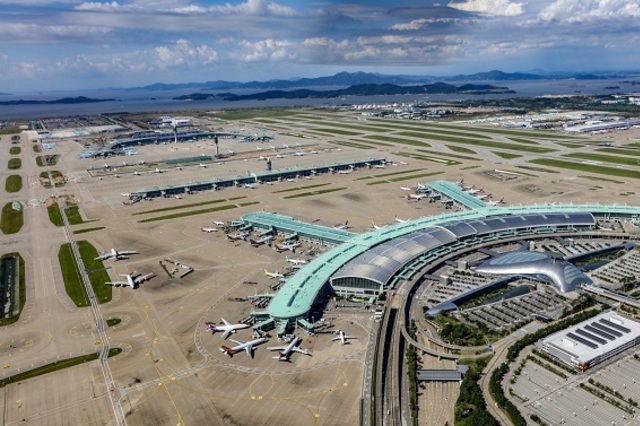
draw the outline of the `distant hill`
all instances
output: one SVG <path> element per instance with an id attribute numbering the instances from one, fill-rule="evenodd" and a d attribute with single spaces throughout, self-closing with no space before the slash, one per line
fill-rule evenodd
<path id="1" fill-rule="evenodd" d="M 439 83 L 422 85 L 402 86 L 391 84 L 362 84 L 349 86 L 348 88 L 335 90 L 326 90 L 296 89 L 288 91 L 280 90 L 274 90 L 244 95 L 225 94 L 223 98 L 228 101 L 251 100 L 282 99 L 323 98 L 332 98 L 350 96 L 400 95 L 407 94 L 459 94 L 516 93 L 507 87 L 499 87 L 491 85 L 484 85 L 466 84 L 459 87 L 445 83 Z M 194 100 L 219 99 L 221 95 L 203 93 L 199 92 L 173 98 L 175 100 Z"/>
<path id="2" fill-rule="evenodd" d="M 73 98 L 67 97 L 55 100 L 48 101 L 42 100 L 18 100 L 4 101 L 0 102 L 0 105 L 27 105 L 50 104 L 72 104 L 91 103 L 102 102 L 115 101 L 115 99 L 100 99 L 88 98 L 83 96 L 75 97 Z"/>

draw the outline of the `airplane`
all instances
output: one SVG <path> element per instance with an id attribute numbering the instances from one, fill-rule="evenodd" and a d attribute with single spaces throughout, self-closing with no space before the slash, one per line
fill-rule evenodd
<path id="1" fill-rule="evenodd" d="M 256 150 L 258 151 L 262 151 L 263 148 L 261 147 L 257 147 Z"/>
<path id="2" fill-rule="evenodd" d="M 287 244 L 276 244 L 275 246 L 275 250 L 279 252 L 281 252 L 289 250 L 295 253 L 296 248 L 300 246 L 302 244 L 299 242 L 293 242 L 295 243 Z"/>
<path id="3" fill-rule="evenodd" d="M 141 175 L 141 172 L 137 171 L 135 171 L 134 170 L 133 175 Z"/>
<path id="4" fill-rule="evenodd" d="M 176 199 L 182 199 L 182 198 L 179 194 L 175 194 L 174 197 Z"/>
<path id="5" fill-rule="evenodd" d="M 265 276 L 272 278 L 283 278 L 284 276 L 284 275 L 276 271 L 277 272 L 270 272 L 266 269 L 264 270 Z"/>
<path id="6" fill-rule="evenodd" d="M 467 190 L 464 191 L 466 192 L 471 195 L 472 195 L 483 192 L 483 190 L 482 188 L 478 189 L 471 188 Z"/>
<path id="7" fill-rule="evenodd" d="M 96 258 L 93 260 L 98 260 L 100 261 L 112 258 L 115 260 L 120 260 L 126 258 L 127 255 L 134 254 L 138 254 L 138 252 L 136 251 L 118 251 L 114 249 L 116 248 L 112 248 L 111 251 L 106 252 L 101 254 Z"/>
<path id="8" fill-rule="evenodd" d="M 223 226 L 227 223 L 223 221 L 212 220 L 212 223 L 217 226 Z"/>
<path id="9" fill-rule="evenodd" d="M 138 275 L 129 274 L 123 275 L 118 275 L 126 278 L 126 281 L 116 281 L 110 282 L 112 281 L 105 282 L 106 285 L 111 285 L 117 287 L 124 286 L 128 286 L 134 289 L 138 288 L 139 284 L 146 281 L 156 275 L 153 273 L 148 274 L 142 275 L 138 274 Z"/>
<path id="10" fill-rule="evenodd" d="M 128 197 L 130 196 L 130 193 L 121 193 L 121 196 Z"/>
<path id="11" fill-rule="evenodd" d="M 274 151 L 278 150 L 277 149 L 275 146 L 271 145 L 270 144 L 270 149 Z"/>
<path id="12" fill-rule="evenodd" d="M 306 154 L 302 151 L 296 151 L 295 154 L 297 156 L 303 156 Z"/>
<path id="13" fill-rule="evenodd" d="M 408 221 L 403 219 L 402 219 L 396 216 L 395 215 L 394 220 L 398 223 L 404 223 Z"/>
<path id="14" fill-rule="evenodd" d="M 387 167 L 386 166 L 385 164 L 377 164 L 379 165 L 374 165 L 375 168 L 379 168 L 383 169 Z"/>
<path id="15" fill-rule="evenodd" d="M 429 190 L 429 188 L 428 184 L 424 184 L 418 183 L 417 182 L 416 189 L 420 191 Z"/>
<path id="16" fill-rule="evenodd" d="M 176 166 L 176 170 L 183 170 L 183 167 L 181 166 Z"/>
<path id="17" fill-rule="evenodd" d="M 233 150 L 229 149 L 228 151 L 230 155 L 234 155 L 235 153 Z"/>
<path id="18" fill-rule="evenodd" d="M 239 232 L 241 233 L 233 234 L 227 234 L 226 236 L 229 241 L 240 240 L 246 241 L 246 237 L 247 237 L 251 234 L 248 232 Z"/>
<path id="19" fill-rule="evenodd" d="M 464 184 L 464 179 L 462 179 L 459 181 L 454 183 L 458 186 L 462 188 Z"/>
<path id="20" fill-rule="evenodd" d="M 203 168 L 207 168 L 208 166 L 207 164 L 199 163 L 199 167 Z"/>
<path id="21" fill-rule="evenodd" d="M 478 199 L 480 200 L 483 200 L 491 198 L 492 194 L 490 193 L 488 194 L 481 194 L 474 197 Z"/>
<path id="22" fill-rule="evenodd" d="M 244 186 L 245 188 L 250 189 L 255 189 L 255 186 L 253 184 L 245 183 Z"/>
<path id="23" fill-rule="evenodd" d="M 490 206 L 495 206 L 503 204 L 505 204 L 504 199 L 503 197 L 502 199 L 501 199 L 497 201 L 492 200 L 488 200 L 487 203 Z"/>
<path id="24" fill-rule="evenodd" d="M 287 257 L 286 256 L 285 260 L 290 263 L 294 263 L 292 264 L 297 265 L 306 264 L 307 262 L 307 261 L 303 259 L 291 259 Z"/>
<path id="25" fill-rule="evenodd" d="M 154 173 L 162 173 L 165 171 L 162 169 L 156 168 L 154 171 Z"/>
<path id="26" fill-rule="evenodd" d="M 338 334 L 338 336 L 333 338 L 332 341 L 340 340 L 341 341 L 343 345 L 348 344 L 348 339 L 355 339 L 357 338 L 353 336 L 349 336 L 341 330 L 337 330 L 336 334 Z"/>
<path id="27" fill-rule="evenodd" d="M 401 186 L 400 189 L 404 191 L 411 191 L 412 189 L 408 187 L 404 186 Z"/>
<path id="28" fill-rule="evenodd" d="M 250 327 L 250 324 L 238 323 L 240 324 L 232 324 L 227 321 L 223 318 L 221 318 L 222 322 L 226 325 L 216 325 L 211 322 L 205 322 L 206 329 L 214 334 L 217 332 L 224 332 L 222 335 L 223 339 L 227 339 L 230 334 L 236 333 L 237 330 L 248 328 Z"/>
<path id="29" fill-rule="evenodd" d="M 273 236 L 271 235 L 267 235 L 257 240 L 250 239 L 250 243 L 252 246 L 257 247 L 263 244 L 268 244 L 270 247 L 272 244 Z"/>
<path id="30" fill-rule="evenodd" d="M 406 197 L 409 200 L 420 200 L 425 197 L 425 194 L 415 194 L 411 193 L 413 194 L 407 194 Z"/>
<path id="31" fill-rule="evenodd" d="M 214 227 L 201 227 L 201 231 L 204 232 L 209 233 L 213 232 L 217 232 L 218 230 L 218 228 Z"/>
<path id="32" fill-rule="evenodd" d="M 245 350 L 249 357 L 253 358 L 253 351 L 254 347 L 269 340 L 261 336 L 260 338 L 245 342 L 229 339 L 238 345 L 230 348 L 225 346 L 221 346 L 220 351 L 226 354 L 230 357 L 233 357 L 234 354 L 243 350 Z"/>
<path id="33" fill-rule="evenodd" d="M 350 174 L 351 172 L 351 170 L 342 170 L 338 171 L 338 174 Z"/>
<path id="34" fill-rule="evenodd" d="M 283 142 L 282 147 L 285 149 L 289 149 L 289 145 L 288 145 L 284 143 Z"/>
<path id="35" fill-rule="evenodd" d="M 376 225 L 372 220 L 372 226 L 375 230 L 379 230 L 385 227 L 386 226 L 382 226 Z"/>
<path id="36" fill-rule="evenodd" d="M 347 230 L 349 228 L 348 224 L 348 220 L 343 224 L 339 224 L 334 226 L 334 229 L 343 230 Z"/>
<path id="37" fill-rule="evenodd" d="M 290 357 L 293 352 L 297 352 L 302 354 L 311 356 L 311 353 L 303 349 L 298 346 L 302 341 L 301 337 L 295 336 L 293 340 L 289 344 L 285 346 L 269 347 L 266 349 L 274 351 L 275 350 L 279 351 L 279 356 L 273 357 L 274 359 L 278 359 L 278 361 L 290 361 L 289 357 Z"/>

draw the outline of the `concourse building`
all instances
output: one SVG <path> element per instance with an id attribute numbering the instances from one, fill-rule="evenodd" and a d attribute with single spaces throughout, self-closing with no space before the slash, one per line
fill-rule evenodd
<path id="1" fill-rule="evenodd" d="M 301 269 L 285 283 L 271 300 L 266 312 L 271 320 L 279 324 L 297 325 L 307 325 L 319 318 L 328 294 L 335 293 L 342 295 L 375 296 L 398 285 L 402 281 L 412 279 L 428 265 L 448 255 L 486 243 L 497 243 L 505 239 L 522 238 L 533 239 L 559 235 L 574 236 L 584 233 L 598 234 L 597 219 L 635 221 L 640 217 L 640 207 L 592 205 L 551 205 L 488 207 L 423 218 L 389 226 L 371 232 L 354 235 L 332 249 L 322 254 Z M 553 264 L 553 258 L 547 256 L 546 265 L 533 272 L 544 272 L 561 289 L 569 289 L 584 279 L 571 268 L 567 268 L 560 263 Z M 266 221 L 263 214 L 260 221 Z"/>

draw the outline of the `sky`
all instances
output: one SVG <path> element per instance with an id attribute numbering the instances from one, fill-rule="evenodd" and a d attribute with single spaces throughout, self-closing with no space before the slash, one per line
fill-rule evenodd
<path id="1" fill-rule="evenodd" d="M 0 0 L 0 92 L 64 90 L 143 86 L 157 82 L 170 83 L 199 82 L 218 80 L 247 81 L 326 76 L 342 71 L 361 71 L 377 73 L 446 76 L 499 69 L 507 72 L 625 70 L 640 69 L 640 0 L 355 0 L 351 1 L 277 0 L 217 1 L 211 0 L 122 0 L 100 1 L 64 0 Z"/>

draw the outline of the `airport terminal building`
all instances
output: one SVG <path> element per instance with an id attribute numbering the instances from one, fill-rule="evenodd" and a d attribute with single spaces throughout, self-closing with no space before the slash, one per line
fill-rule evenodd
<path id="1" fill-rule="evenodd" d="M 605 312 L 583 322 L 549 336 L 538 342 L 537 347 L 566 364 L 579 370 L 584 371 L 613 357 L 640 343 L 640 323 L 612 312 Z"/>

